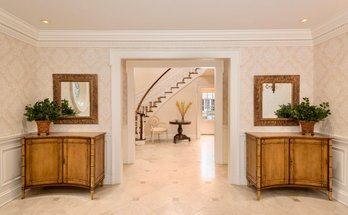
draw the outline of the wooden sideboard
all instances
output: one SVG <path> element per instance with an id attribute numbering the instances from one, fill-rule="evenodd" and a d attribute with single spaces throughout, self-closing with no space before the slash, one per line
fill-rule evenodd
<path id="1" fill-rule="evenodd" d="M 260 200 L 261 190 L 274 187 L 307 187 L 327 190 L 329 200 L 332 200 L 332 140 L 330 137 L 318 134 L 311 136 L 306 136 L 299 133 L 258 133 L 246 133 L 247 176 L 248 185 L 255 185 L 257 192 L 257 199 Z"/>
<path id="2" fill-rule="evenodd" d="M 104 167 L 104 159 L 105 133 L 51 133 L 47 136 L 29 135 L 22 138 L 22 198 L 25 198 L 25 189 L 33 187 L 60 186 L 76 186 L 90 189 L 91 200 L 92 199 L 96 185 L 103 185 L 103 181 L 105 176 Z"/>

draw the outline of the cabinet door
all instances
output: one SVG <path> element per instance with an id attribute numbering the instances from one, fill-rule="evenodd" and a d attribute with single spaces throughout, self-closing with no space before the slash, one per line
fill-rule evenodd
<path id="1" fill-rule="evenodd" d="M 82 185 L 89 186 L 90 184 L 90 140 L 86 138 L 65 138 L 63 145 L 64 149 L 63 154 L 64 154 L 63 175 L 63 183 Z"/>
<path id="2" fill-rule="evenodd" d="M 320 139 L 292 139 L 290 145 L 290 152 L 291 150 L 290 159 L 290 169 L 291 167 L 290 176 L 290 180 L 291 184 L 316 186 L 325 187 L 328 185 L 328 141 Z"/>
<path id="3" fill-rule="evenodd" d="M 283 138 L 279 139 L 263 139 L 261 143 L 262 151 L 261 149 L 262 162 L 261 167 L 262 171 L 261 186 L 264 187 L 271 186 L 289 184 L 289 139 Z"/>
<path id="4" fill-rule="evenodd" d="M 61 166 L 62 152 L 61 147 L 62 143 L 61 139 L 51 138 L 45 138 L 41 139 L 26 139 L 26 186 L 61 183 L 62 179 L 62 170 Z"/>

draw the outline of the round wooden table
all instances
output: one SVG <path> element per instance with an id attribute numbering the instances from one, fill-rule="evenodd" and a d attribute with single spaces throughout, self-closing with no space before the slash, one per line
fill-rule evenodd
<path id="1" fill-rule="evenodd" d="M 190 137 L 187 136 L 181 133 L 183 132 L 182 125 L 188 125 L 192 123 L 190 121 L 176 120 L 175 120 L 173 121 L 168 122 L 171 124 L 178 125 L 178 134 L 175 135 L 173 140 L 175 144 L 179 140 L 184 140 L 186 139 L 190 141 L 191 140 Z"/>

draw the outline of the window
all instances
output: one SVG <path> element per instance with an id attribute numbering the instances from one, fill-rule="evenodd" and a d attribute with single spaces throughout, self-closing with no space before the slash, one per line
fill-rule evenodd
<path id="1" fill-rule="evenodd" d="M 202 93 L 202 119 L 210 120 L 214 120 L 215 118 L 214 109 L 215 111 L 215 93 L 213 92 L 206 92 Z"/>

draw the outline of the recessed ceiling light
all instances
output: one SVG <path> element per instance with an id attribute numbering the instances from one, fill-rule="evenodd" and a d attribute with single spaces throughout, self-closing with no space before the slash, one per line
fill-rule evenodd
<path id="1" fill-rule="evenodd" d="M 308 22 L 308 18 L 304 18 L 300 20 L 301 23 L 305 23 Z"/>
<path id="2" fill-rule="evenodd" d="M 45 20 L 41 20 L 41 22 L 45 24 L 49 24 L 49 21 L 44 19 Z"/>

